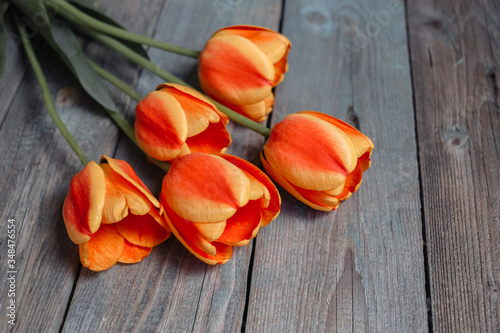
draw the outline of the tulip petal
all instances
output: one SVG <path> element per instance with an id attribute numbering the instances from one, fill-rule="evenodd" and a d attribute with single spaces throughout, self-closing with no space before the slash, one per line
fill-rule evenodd
<path id="1" fill-rule="evenodd" d="M 157 88 L 173 96 L 180 104 L 186 116 L 188 128 L 187 136 L 190 137 L 201 133 L 208 127 L 210 123 L 217 123 L 221 122 L 225 126 L 228 122 L 228 116 L 218 110 L 216 106 L 202 94 L 195 90 L 178 84 L 165 83 L 158 86 Z"/>
<path id="2" fill-rule="evenodd" d="M 284 80 L 285 74 L 288 70 L 287 56 L 286 55 L 276 63 L 274 64 L 275 70 L 275 78 L 272 84 L 273 87 L 275 87 L 281 83 Z"/>
<path id="3" fill-rule="evenodd" d="M 149 212 L 152 207 L 159 207 L 159 202 L 151 193 L 137 176 L 130 165 L 124 161 L 103 156 L 101 159 L 101 167 L 106 175 L 116 188 L 122 192 L 125 196 L 131 213 L 135 215 L 143 215 Z"/>
<path id="4" fill-rule="evenodd" d="M 339 199 L 329 194 L 322 191 L 307 190 L 299 188 L 294 186 L 295 190 L 303 196 L 307 200 L 321 206 L 326 207 L 331 207 L 332 210 L 335 210 L 339 204 Z"/>
<path id="5" fill-rule="evenodd" d="M 118 231 L 126 240 L 135 245 L 146 247 L 153 247 L 161 243 L 168 238 L 169 232 L 159 224 L 156 221 L 150 214 L 140 215 L 136 215 L 130 214 L 118 223 L 115 224 Z"/>
<path id="6" fill-rule="evenodd" d="M 248 202 L 250 195 L 250 182 L 243 172 L 230 163 L 218 156 L 200 153 L 193 153 L 174 160 L 168 173 L 164 178 L 161 195 L 163 199 L 180 217 L 193 222 L 217 222 L 226 220 L 236 212 L 237 208 L 243 206 Z"/>
<path id="7" fill-rule="evenodd" d="M 250 200 L 257 200 L 261 198 L 263 198 L 269 203 L 270 198 L 270 194 L 266 187 L 250 174 L 246 172 L 245 173 L 245 174 L 249 179 L 251 187 Z"/>
<path id="8" fill-rule="evenodd" d="M 105 202 L 106 189 L 104 173 L 95 161 L 91 161 L 79 172 L 72 178 L 68 194 L 65 199 L 63 209 L 63 217 L 68 234 L 70 238 L 74 243 L 78 244 L 86 242 L 90 240 L 92 234 L 98 230 L 101 223 L 103 209 Z"/>
<path id="9" fill-rule="evenodd" d="M 315 209 L 323 211 L 330 211 L 335 207 L 329 206 L 322 206 L 315 203 L 305 198 L 302 194 L 298 192 L 296 187 L 294 186 L 287 180 L 276 171 L 267 161 L 264 153 L 261 151 L 261 160 L 266 171 L 274 180 L 288 192 L 296 198 L 307 205 Z"/>
<path id="10" fill-rule="evenodd" d="M 304 111 L 296 114 L 303 114 L 313 116 L 323 120 L 329 123 L 342 130 L 351 140 L 356 148 L 356 153 L 358 158 L 367 152 L 371 152 L 374 147 L 373 142 L 366 136 L 352 126 L 336 118 L 326 114 L 318 112 L 312 111 Z"/>
<path id="11" fill-rule="evenodd" d="M 232 110 L 249 118 L 254 121 L 259 122 L 264 121 L 267 117 L 267 116 L 272 110 L 274 102 L 274 94 L 271 92 L 266 98 L 256 103 L 250 104 L 235 105 L 222 101 L 226 106 Z"/>
<path id="12" fill-rule="evenodd" d="M 356 168 L 352 173 L 347 176 L 344 188 L 341 194 L 336 197 L 341 201 L 346 199 L 350 197 L 354 192 L 358 190 L 361 184 L 362 180 L 363 171 L 368 169 L 370 161 L 370 153 L 372 152 L 367 152 L 359 158 Z"/>
<path id="13" fill-rule="evenodd" d="M 123 253 L 125 240 L 118 232 L 114 224 L 102 224 L 99 229 L 93 234 L 88 242 L 79 245 L 80 258 L 83 266 L 95 271 L 100 271 L 105 270 L 117 263 Z"/>
<path id="14" fill-rule="evenodd" d="M 158 85 L 156 89 L 159 90 L 167 89 L 167 92 L 171 94 L 176 97 L 181 94 L 189 95 L 197 99 L 199 102 L 207 104 L 211 109 L 218 110 L 216 106 L 203 94 L 197 90 L 180 84 L 172 83 L 163 83 Z M 224 116 L 226 114 L 220 113 Z"/>
<path id="15" fill-rule="evenodd" d="M 203 90 L 210 95 L 233 104 L 249 104 L 256 103 L 266 97 L 271 91 L 271 84 L 274 80 L 275 74 L 275 70 L 273 65 L 262 51 L 254 44 L 246 38 L 234 35 L 223 35 L 225 36 L 213 37 L 207 42 L 204 49 L 199 58 L 199 72 L 200 84 Z"/>
<path id="16" fill-rule="evenodd" d="M 207 241 L 212 242 L 218 239 L 222 234 L 223 233 L 226 226 L 226 221 L 221 221 L 223 222 L 218 222 L 214 223 L 212 222 L 208 223 L 192 222 L 192 224 Z"/>
<path id="17" fill-rule="evenodd" d="M 187 138 L 186 143 L 189 148 L 191 152 L 215 153 L 219 153 L 231 144 L 231 139 L 229 134 L 226 129 L 224 124 L 220 120 L 218 123 L 210 124 L 206 130 L 197 135 Z"/>
<path id="18" fill-rule="evenodd" d="M 192 226 L 190 222 L 185 220 L 180 217 L 170 208 L 166 202 L 162 202 L 164 205 L 167 223 L 172 231 L 180 242 L 194 255 L 199 259 L 210 265 L 223 264 L 227 262 L 232 257 L 232 247 L 221 243 L 215 242 L 210 243 L 200 237 L 197 229 Z M 206 251 L 208 249 L 210 253 Z"/>
<path id="19" fill-rule="evenodd" d="M 170 232 L 170 231 L 167 223 L 164 216 L 163 216 L 154 208 L 152 208 L 148 214 L 153 217 L 155 221 L 165 229 L 169 234 Z"/>
<path id="20" fill-rule="evenodd" d="M 125 197 L 122 192 L 117 189 L 107 177 L 105 177 L 106 189 L 106 193 L 105 202 L 102 215 L 102 222 L 107 224 L 111 223 L 115 223 L 125 218 L 128 214 L 128 206 L 127 201 Z"/>
<path id="21" fill-rule="evenodd" d="M 283 35 L 275 31 L 261 27 L 244 25 L 240 25 L 238 26 L 233 26 L 224 28 L 217 31 L 212 37 L 227 35 L 236 35 L 247 38 L 261 49 L 267 56 L 272 63 L 276 63 L 286 55 L 291 45 L 290 41 Z"/>
<path id="22" fill-rule="evenodd" d="M 261 216 L 260 211 L 261 209 L 259 200 L 251 200 L 243 207 L 239 208 L 237 212 L 226 222 L 226 227 L 223 234 L 216 241 L 233 246 L 240 246 L 248 244 L 249 240 L 255 237 L 259 229 L 261 221 Z"/>
<path id="23" fill-rule="evenodd" d="M 201 251 L 210 255 L 216 255 L 216 249 L 212 242 L 206 239 L 202 233 L 197 229 L 193 222 L 187 220 L 180 217 L 170 206 L 166 205 L 164 207 L 167 219 L 167 224 L 169 219 L 178 231 L 180 235 L 184 235 L 185 240 L 190 242 L 193 246 Z M 172 228 L 172 227 L 169 223 L 169 227 Z"/>
<path id="24" fill-rule="evenodd" d="M 136 108 L 135 133 L 140 146 L 148 155 L 159 160 L 166 161 L 171 160 L 179 155 L 181 148 L 187 137 L 188 133 L 188 127 L 185 114 L 181 105 L 176 98 L 163 90 L 150 92 L 143 100 L 139 102 Z"/>
<path id="25" fill-rule="evenodd" d="M 231 155 L 221 154 L 219 156 L 241 169 L 248 175 L 248 174 L 252 176 L 264 186 L 269 194 L 269 198 L 267 198 L 265 194 L 262 199 L 264 204 L 261 203 L 261 213 L 262 215 L 261 226 L 265 226 L 267 225 L 278 216 L 281 206 L 281 198 L 276 187 L 266 174 L 254 165 L 243 159 Z"/>
<path id="26" fill-rule="evenodd" d="M 125 263 L 130 264 L 140 262 L 150 254 L 152 250 L 152 248 L 138 246 L 133 244 L 129 242 L 125 239 L 123 252 L 119 260 L 120 263 Z"/>
<path id="27" fill-rule="evenodd" d="M 290 114 L 272 128 L 270 137 L 264 147 L 264 153 L 269 164 L 283 176 L 290 183 L 301 188 L 324 191 L 337 187 L 344 183 L 347 175 L 355 169 L 357 161 L 355 147 L 349 138 L 343 131 L 316 117 L 305 114 Z"/>
<path id="28" fill-rule="evenodd" d="M 247 38 L 263 51 L 274 66 L 275 70 L 275 76 L 271 86 L 275 87 L 284 80 L 284 74 L 288 71 L 287 56 L 291 47 L 291 43 L 284 35 L 266 28 L 255 26 L 231 26 L 218 31 L 212 36 L 235 35 Z"/>

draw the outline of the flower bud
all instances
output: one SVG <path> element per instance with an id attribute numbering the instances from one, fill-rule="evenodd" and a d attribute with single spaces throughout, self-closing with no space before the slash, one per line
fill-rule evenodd
<path id="1" fill-rule="evenodd" d="M 195 90 L 181 85 L 165 83 L 158 86 L 157 90 L 148 94 L 136 107 L 135 131 L 138 143 L 142 150 L 151 157 L 161 161 L 170 161 L 180 156 L 194 152 L 217 153 L 224 152 L 231 142 L 231 138 L 225 127 L 228 122 L 227 116 L 216 108 L 214 104 Z"/>
<path id="2" fill-rule="evenodd" d="M 360 186 L 363 172 L 369 168 L 371 152 L 374 147 L 370 139 L 348 124 L 331 116 L 322 113 L 310 111 L 306 111 L 286 116 L 283 120 L 274 126 L 261 154 L 261 159 L 264 167 L 268 174 L 286 190 L 298 199 L 313 208 L 325 211 L 336 209 L 340 201 L 349 198 Z"/>
<path id="3" fill-rule="evenodd" d="M 125 263 L 135 263 L 141 261 L 151 252 L 152 248 L 167 239 L 170 235 L 170 231 L 164 219 L 158 212 L 159 203 L 138 177 L 127 162 L 103 156 L 100 165 L 92 161 L 72 178 L 68 194 L 65 199 L 63 209 L 63 217 L 69 236 L 74 243 L 79 244 L 80 258 L 83 266 L 95 271 L 106 270 L 118 262 Z"/>
<path id="4" fill-rule="evenodd" d="M 215 155 L 199 153 L 193 153 L 178 158 L 173 162 L 163 182 L 160 200 L 168 225 L 179 240 L 193 254 L 201 260 L 209 264 L 224 264 L 231 258 L 234 246 L 242 246 L 248 244 L 250 239 L 254 238 L 261 227 L 267 225 L 280 213 L 280 197 L 276 188 L 270 179 L 259 169 L 250 163 L 234 156 L 222 154 Z"/>
<path id="5" fill-rule="evenodd" d="M 199 78 L 202 89 L 211 97 L 233 110 L 255 121 L 263 121 L 271 111 L 274 101 L 273 88 L 283 81 L 284 75 L 288 70 L 287 57 L 291 44 L 286 37 L 274 31 L 265 28 L 253 26 L 231 26 L 217 31 L 207 42 L 199 58 Z"/>

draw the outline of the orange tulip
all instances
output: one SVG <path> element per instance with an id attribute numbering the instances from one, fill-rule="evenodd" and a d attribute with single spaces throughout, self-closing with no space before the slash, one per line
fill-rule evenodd
<path id="1" fill-rule="evenodd" d="M 274 101 L 273 88 L 283 81 L 284 75 L 288 70 L 287 57 L 291 44 L 286 37 L 274 31 L 265 28 L 253 26 L 231 26 L 217 31 L 207 42 L 199 58 L 199 78 L 202 89 L 211 97 L 237 112 L 255 121 L 263 121 L 271 111 Z"/>
<path id="2" fill-rule="evenodd" d="M 150 156 L 160 161 L 170 161 L 180 156 L 194 152 L 217 153 L 224 152 L 231 142 L 231 138 L 225 127 L 228 122 L 228 117 L 217 109 L 214 104 L 201 94 L 193 89 L 177 84 L 169 84 L 165 83 L 158 86 L 157 90 L 148 94 L 136 107 L 135 132 L 139 146 Z"/>
<path id="3" fill-rule="evenodd" d="M 222 154 L 215 155 L 199 153 L 194 153 L 177 158 L 172 164 L 163 182 L 160 200 L 169 227 L 179 240 L 189 251 L 201 260 L 209 264 L 224 264 L 231 258 L 234 246 L 243 246 L 256 236 L 259 228 L 268 224 L 277 216 L 280 210 L 280 196 L 271 180 L 259 169 L 250 163 L 234 156 Z"/>
<path id="4" fill-rule="evenodd" d="M 124 161 L 103 156 L 100 165 L 92 161 L 85 166 L 83 170 L 76 174 L 71 181 L 68 195 L 65 199 L 63 210 L 63 217 L 69 236 L 74 243 L 79 244 L 80 258 L 83 266 L 95 271 L 106 270 L 118 262 L 125 263 L 136 263 L 142 260 L 151 252 L 152 248 L 165 240 L 171 235 L 165 220 L 158 213 L 159 202 L 151 193 L 137 176 L 129 164 Z"/>
<path id="5" fill-rule="evenodd" d="M 350 197 L 360 186 L 363 172 L 369 168 L 371 152 L 374 146 L 371 140 L 353 127 L 342 121 L 326 114 L 310 111 L 305 111 L 286 116 L 283 120 L 274 126 L 261 154 L 261 158 L 264 168 L 271 177 L 285 189 L 301 201 L 313 208 L 325 211 L 330 211 L 337 208 L 339 202 Z"/>

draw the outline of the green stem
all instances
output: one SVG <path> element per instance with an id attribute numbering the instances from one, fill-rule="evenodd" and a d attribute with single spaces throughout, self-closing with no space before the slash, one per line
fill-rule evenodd
<path id="1" fill-rule="evenodd" d="M 58 129 L 80 160 L 84 166 L 88 164 L 90 160 L 86 155 L 63 123 L 56 111 L 51 97 L 49 88 L 42 70 L 33 50 L 31 43 L 24 27 L 17 15 L 14 15 L 14 19 L 21 35 L 22 41 L 29 59 L 33 68 L 42 90 L 44 100 L 50 116 Z"/>
<path id="2" fill-rule="evenodd" d="M 201 55 L 199 51 L 188 49 L 171 44 L 159 41 L 149 37 L 127 31 L 118 27 L 100 21 L 86 14 L 64 0 L 45 0 L 46 3 L 55 6 L 60 14 L 77 24 L 92 30 L 136 43 L 148 45 L 174 53 L 197 59 Z"/>
<path id="3" fill-rule="evenodd" d="M 121 53 L 130 60 L 142 66 L 166 81 L 183 85 L 192 88 L 194 88 L 161 68 L 132 50 L 115 39 L 105 35 L 88 31 L 89 34 L 94 38 Z M 216 106 L 232 120 L 261 134 L 267 137 L 270 135 L 270 129 L 256 122 L 249 119 L 244 116 L 209 98 Z"/>
<path id="4" fill-rule="evenodd" d="M 90 64 L 97 73 L 99 75 L 104 79 L 138 102 L 145 98 L 141 95 L 131 87 L 121 80 L 104 69 L 99 66 L 95 63 L 89 60 Z"/>
<path id="5" fill-rule="evenodd" d="M 120 128 L 127 136 L 135 144 L 142 150 L 138 144 L 135 133 L 134 129 L 132 126 L 124 117 L 120 112 L 116 112 L 105 108 L 105 109 L 108 114 L 112 119 Z M 168 172 L 170 165 L 168 162 L 160 161 L 153 158 L 147 155 L 149 161 L 157 166 L 163 170 L 163 171 Z"/>
<path id="6" fill-rule="evenodd" d="M 132 88 L 122 81 L 93 62 L 89 60 L 90 63 L 93 68 L 101 77 L 117 87 L 124 92 L 129 95 L 137 101 L 144 99 L 141 95 Z M 120 112 L 113 111 L 105 108 L 105 110 L 112 119 L 128 137 L 132 141 L 142 150 L 137 141 L 134 128 L 124 117 Z M 148 156 L 148 160 L 160 168 L 164 171 L 167 172 L 170 166 L 168 162 L 159 161 Z"/>

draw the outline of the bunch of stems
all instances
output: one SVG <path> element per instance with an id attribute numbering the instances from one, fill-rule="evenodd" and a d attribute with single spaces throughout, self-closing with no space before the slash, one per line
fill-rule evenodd
<path id="1" fill-rule="evenodd" d="M 121 54 L 131 61 L 147 69 L 167 82 L 180 84 L 195 89 L 186 83 L 128 47 L 117 39 L 119 39 L 150 46 L 174 53 L 197 59 L 202 52 L 159 41 L 149 37 L 140 35 L 112 25 L 94 18 L 85 13 L 65 0 L 43 0 L 46 5 L 57 8 L 57 13 L 78 30 L 99 42 L 108 46 Z M 56 126 L 84 166 L 90 161 L 63 123 L 57 113 L 42 69 L 36 57 L 26 31 L 18 15 L 14 15 L 14 19 L 21 35 L 22 42 L 42 90 L 45 103 L 49 113 Z M 270 129 L 232 110 L 207 96 L 206 97 L 214 103 L 219 110 L 227 115 L 229 119 L 267 137 L 270 133 Z M 90 65 L 96 73 L 136 101 L 142 100 L 143 96 L 118 78 L 96 64 L 89 60 Z M 123 114 L 105 108 L 106 112 L 117 125 L 139 148 L 133 126 L 124 118 Z M 169 163 L 156 160 L 148 156 L 149 160 L 166 172 L 168 171 Z"/>

